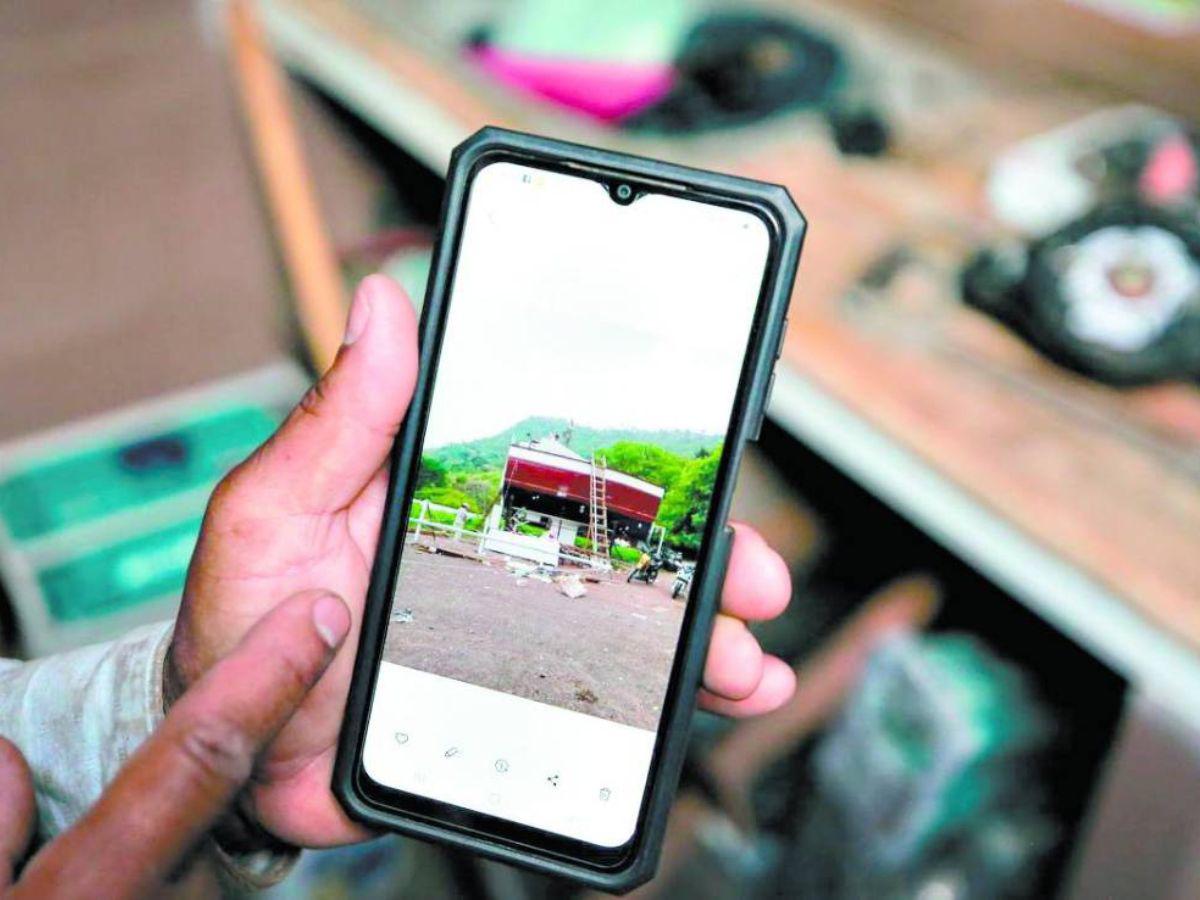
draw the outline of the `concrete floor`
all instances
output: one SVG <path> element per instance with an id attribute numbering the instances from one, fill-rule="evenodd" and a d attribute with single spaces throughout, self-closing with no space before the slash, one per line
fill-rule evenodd
<path id="1" fill-rule="evenodd" d="M 656 728 L 684 613 L 684 603 L 671 598 L 672 575 L 661 572 L 657 584 L 627 583 L 619 575 L 613 582 L 585 583 L 586 596 L 570 600 L 553 584 L 531 577 L 517 577 L 506 568 L 504 558 L 492 555 L 484 562 L 419 551 L 412 544 L 406 548 L 397 588 L 396 615 L 389 627 L 384 656 L 390 662 L 640 728 Z"/>

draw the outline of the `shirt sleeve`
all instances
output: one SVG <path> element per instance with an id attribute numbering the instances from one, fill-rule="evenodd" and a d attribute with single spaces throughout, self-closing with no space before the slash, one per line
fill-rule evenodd
<path id="1" fill-rule="evenodd" d="M 24 663 L 0 660 L 0 734 L 14 743 L 23 753 L 33 774 L 38 811 L 38 840 L 49 841 L 76 821 L 97 799 L 122 766 L 164 719 L 163 665 L 172 634 L 171 622 L 142 627 L 115 641 Z M 225 880 L 257 889 L 279 881 L 287 874 L 299 853 L 291 848 L 233 854 L 216 847 L 214 856 Z"/>
<path id="2" fill-rule="evenodd" d="M 106 785 L 163 718 L 162 667 L 172 628 L 168 622 L 135 630 L 118 640 L 9 667 L 0 672 L 0 733 L 20 748 L 32 770 L 38 807 L 38 838 L 46 841 L 64 830 L 95 802 Z"/>

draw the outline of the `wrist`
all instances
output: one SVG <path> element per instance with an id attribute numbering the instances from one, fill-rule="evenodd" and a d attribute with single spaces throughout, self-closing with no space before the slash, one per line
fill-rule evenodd
<path id="1" fill-rule="evenodd" d="M 301 853 L 301 848 L 283 842 L 266 830 L 236 801 L 229 811 L 210 832 L 210 846 L 223 881 L 229 881 L 232 893 L 242 894 L 248 890 L 254 892 L 270 887 L 282 880 L 292 869 Z"/>

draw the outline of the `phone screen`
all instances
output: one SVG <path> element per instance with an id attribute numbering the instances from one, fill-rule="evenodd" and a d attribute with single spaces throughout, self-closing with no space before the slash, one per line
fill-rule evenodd
<path id="1" fill-rule="evenodd" d="M 603 848 L 621 848 L 635 835 L 658 738 L 661 715 L 687 609 L 692 569 L 704 552 L 706 525 L 770 254 L 771 232 L 754 212 L 648 191 L 623 204 L 597 179 L 507 162 L 494 162 L 478 169 L 470 185 L 442 344 L 383 655 L 363 750 L 363 769 L 372 780 L 387 788 Z"/>

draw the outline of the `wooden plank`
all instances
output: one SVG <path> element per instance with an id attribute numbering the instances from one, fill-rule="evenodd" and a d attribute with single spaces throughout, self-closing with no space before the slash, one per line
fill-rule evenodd
<path id="1" fill-rule="evenodd" d="M 1200 76 L 1200 30 L 1169 33 L 1135 25 L 1131 16 L 1125 22 L 1086 4 L 1064 0 L 927 0 L 917 3 L 894 0 L 850 0 L 847 5 L 914 32 L 954 52 L 975 65 L 1008 78 L 1016 77 L 1043 83 L 1068 80 L 1112 97 L 1135 98 L 1192 118 L 1200 117 L 1200 93 L 1195 89 Z"/>
<path id="2" fill-rule="evenodd" d="M 310 356 L 319 374 L 331 366 L 339 348 L 348 304 L 336 255 L 319 209 L 315 188 L 299 141 L 283 75 L 263 37 L 256 9 L 248 0 L 233 0 L 226 9 L 233 63 L 258 172 L 295 299 L 295 304 Z"/>

